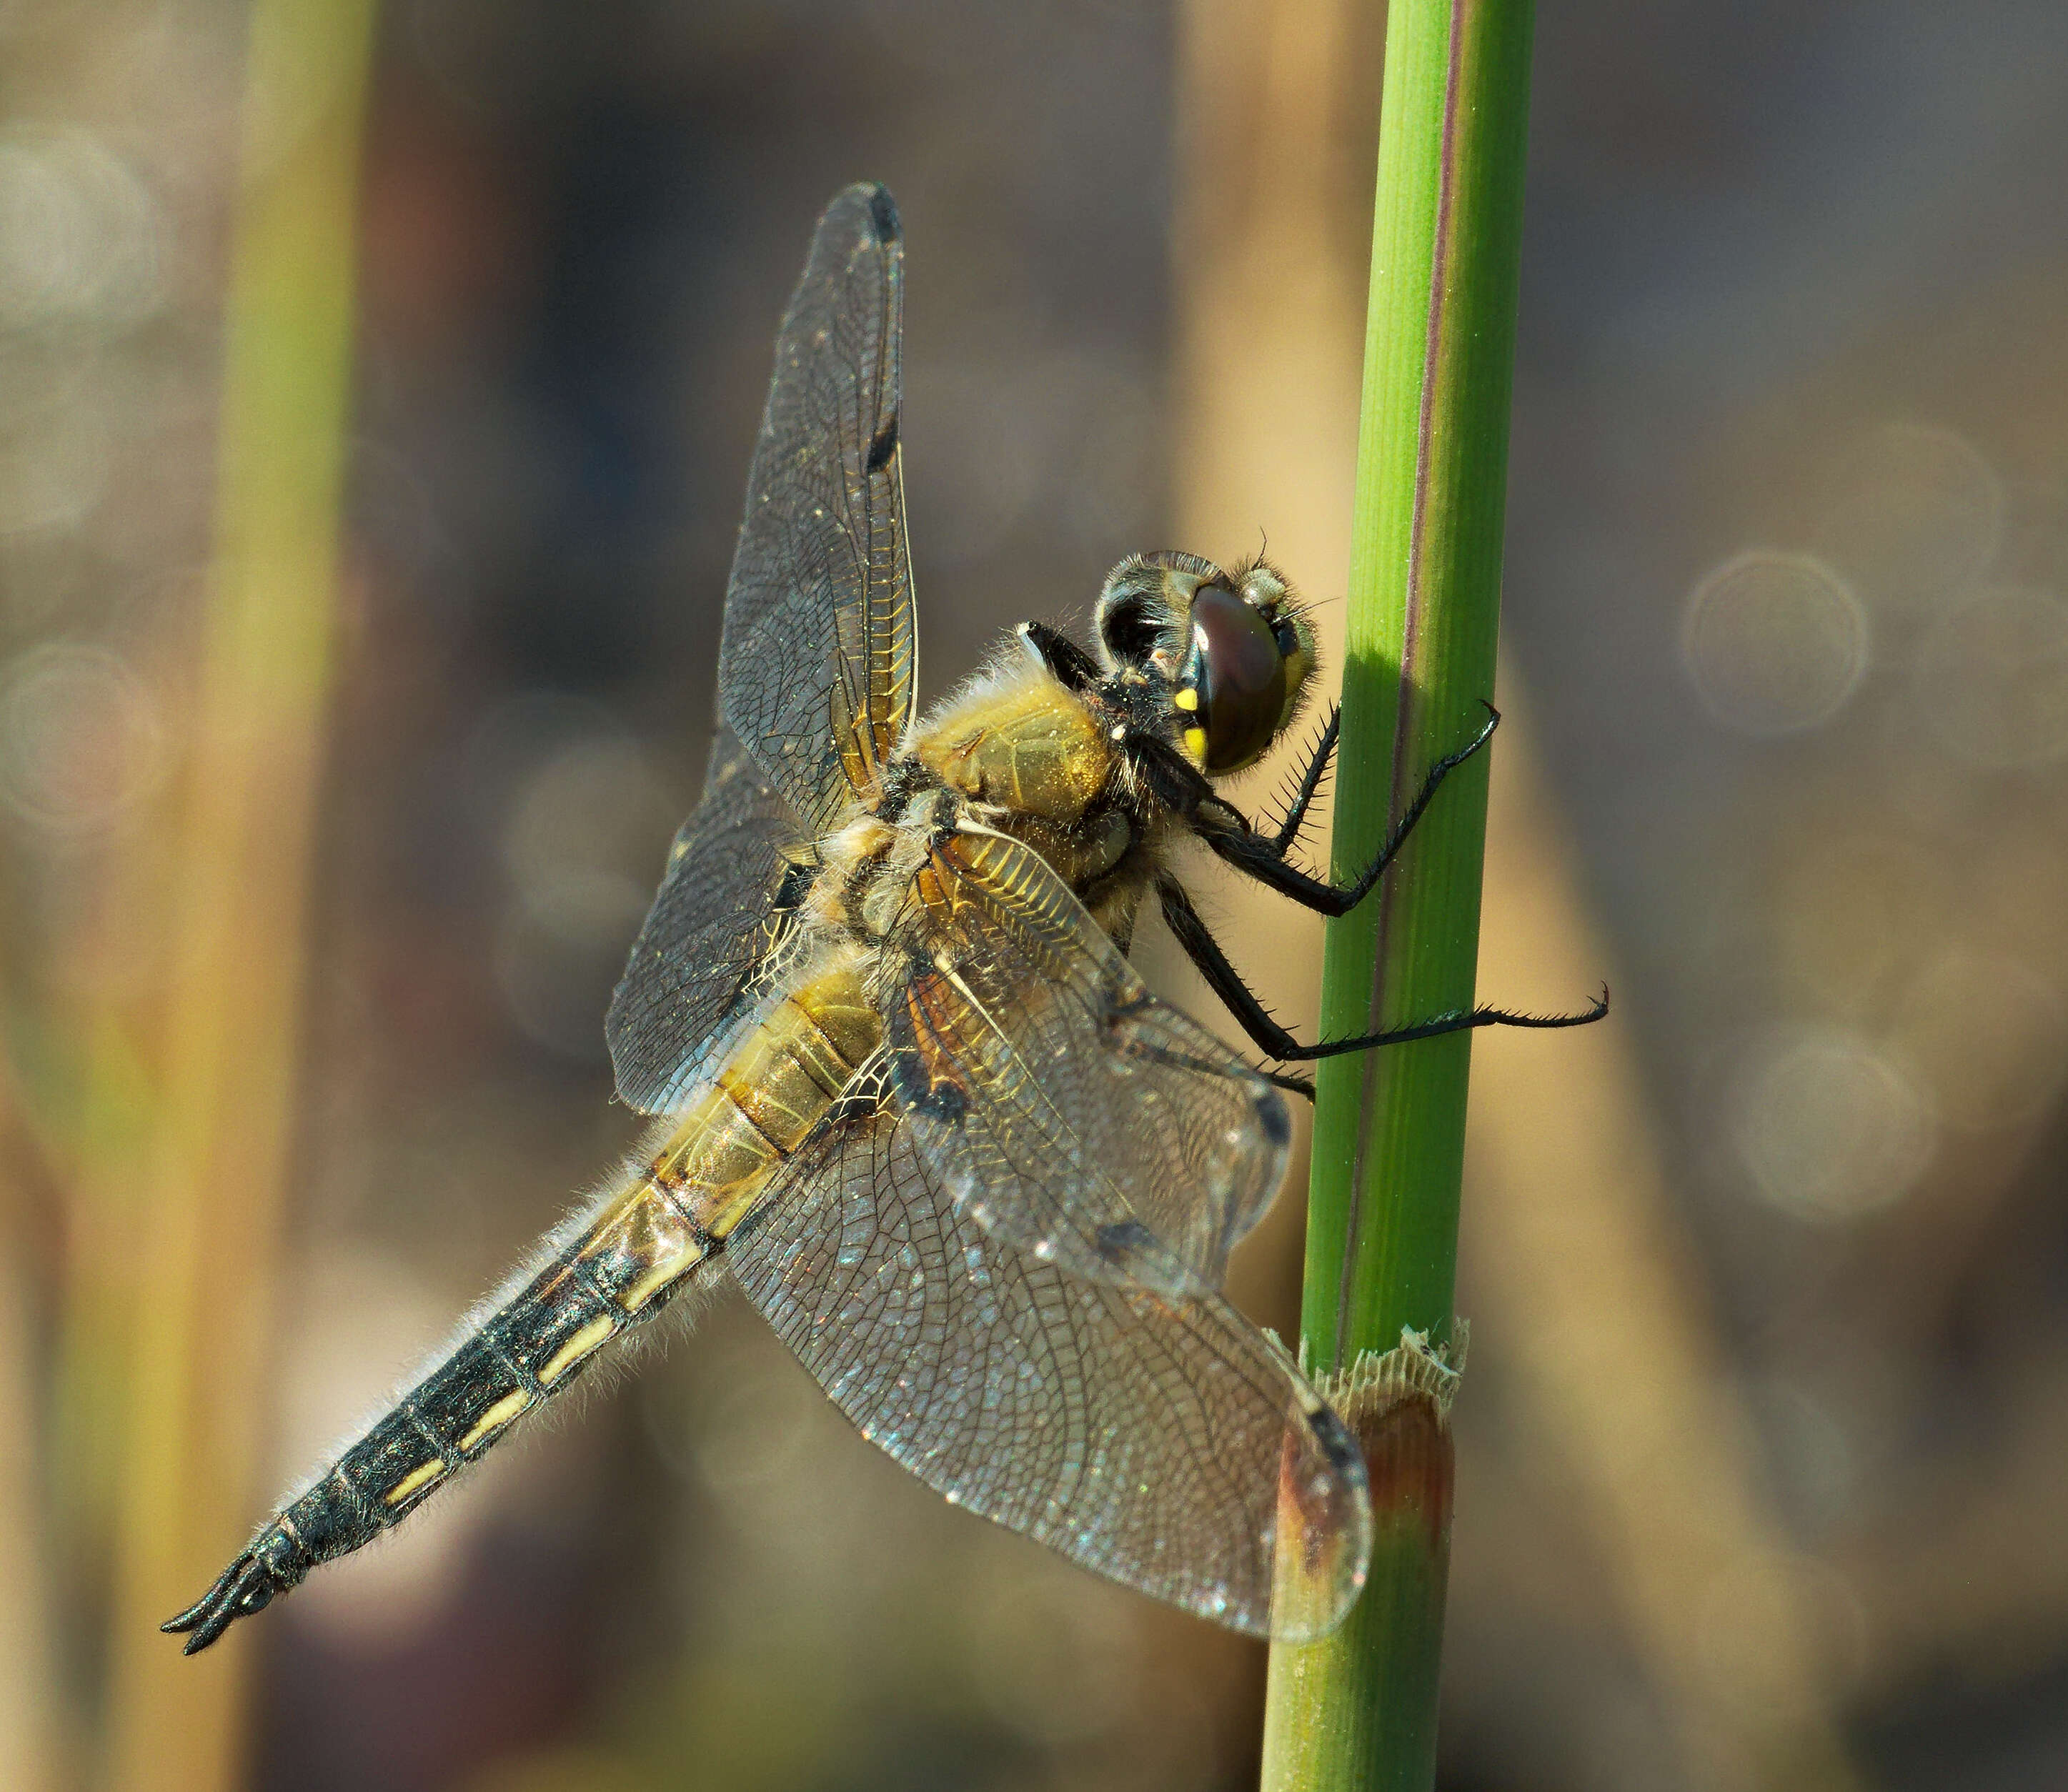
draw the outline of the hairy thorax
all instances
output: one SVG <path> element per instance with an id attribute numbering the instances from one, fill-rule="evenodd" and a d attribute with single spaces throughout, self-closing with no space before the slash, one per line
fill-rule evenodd
<path id="1" fill-rule="evenodd" d="M 979 679 L 921 723 L 910 749 L 942 784 L 957 792 L 978 811 L 1064 829 L 1075 829 L 1108 797 L 1118 759 L 1108 731 L 1083 699 L 1040 670 L 1016 668 Z"/>
<path id="2" fill-rule="evenodd" d="M 974 818 L 1032 845 L 1073 886 L 1103 928 L 1125 942 L 1149 875 L 1162 829 L 1142 792 L 1131 786 L 1114 731 L 1116 720 L 1040 669 L 1013 667 L 980 678 L 922 724 L 911 749 L 931 772 L 967 803 Z"/>
<path id="3" fill-rule="evenodd" d="M 825 918 L 869 939 L 881 939 L 895 930 L 906 894 L 924 861 L 931 832 L 966 820 L 1024 841 L 1069 882 L 1106 931 L 1125 941 L 1150 870 L 1158 825 L 1124 776 L 1125 761 L 1112 735 L 1113 722 L 1040 669 L 1012 667 L 978 678 L 917 726 L 873 794 L 822 845 L 819 891 Z"/>

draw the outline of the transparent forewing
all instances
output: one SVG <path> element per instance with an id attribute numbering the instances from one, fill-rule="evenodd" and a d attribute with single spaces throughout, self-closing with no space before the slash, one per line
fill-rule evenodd
<path id="1" fill-rule="evenodd" d="M 1204 1029 L 1154 996 L 1063 882 L 1031 848 L 995 833 L 970 830 L 939 840 L 914 885 L 908 943 L 898 976 L 881 995 L 891 1085 L 910 1113 L 914 1137 L 955 1199 L 983 1226 L 1083 1277 L 1137 1282 L 1174 1297 L 1221 1286 L 1229 1251 L 1268 1208 L 1283 1175 L 1290 1127 L 1279 1093 Z"/>
<path id="2" fill-rule="evenodd" d="M 899 430 L 902 250 L 896 211 L 881 187 L 860 185 L 842 193 L 825 211 L 778 338 L 776 369 L 750 476 L 747 509 L 729 588 L 720 658 L 720 692 L 726 719 L 806 823 L 820 829 L 887 759 L 910 717 L 914 689 L 915 638 L 904 517 Z"/>
<path id="3" fill-rule="evenodd" d="M 792 902 L 808 878 L 799 821 L 739 741 L 723 727 L 715 734 L 702 800 L 674 839 L 663 879 L 610 1004 L 605 1028 L 620 1098 L 639 1112 L 664 1114 L 679 1106 L 702 1081 L 715 1048 L 779 990 L 792 934 Z"/>
<path id="4" fill-rule="evenodd" d="M 1083 1280 L 1007 1244 L 948 1198 L 890 1098 L 878 1106 L 865 1079 L 792 1160 L 766 1200 L 727 1241 L 727 1256 L 750 1297 L 862 1434 L 950 1500 L 1055 1549 L 1099 1574 L 1252 1634 L 1299 1638 L 1326 1631 L 1342 1615 L 1362 1582 L 1370 1543 L 1365 1465 L 1338 1420 L 1274 1345 L 1217 1295 L 1172 1302 L 1142 1287 Z M 1274 1606 L 1273 1566 L 1285 1564 Z"/>

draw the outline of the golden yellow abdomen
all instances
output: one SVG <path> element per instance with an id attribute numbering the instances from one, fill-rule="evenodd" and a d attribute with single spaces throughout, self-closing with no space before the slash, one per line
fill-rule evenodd
<path id="1" fill-rule="evenodd" d="M 683 1114 L 654 1157 L 649 1171 L 600 1216 L 577 1249 L 626 1313 L 633 1313 L 701 1261 L 710 1242 L 723 1239 L 759 1199 L 770 1178 L 816 1124 L 881 1039 L 881 1021 L 861 981 L 857 955 L 844 951 L 793 992 L 739 1045 L 705 1095 Z"/>

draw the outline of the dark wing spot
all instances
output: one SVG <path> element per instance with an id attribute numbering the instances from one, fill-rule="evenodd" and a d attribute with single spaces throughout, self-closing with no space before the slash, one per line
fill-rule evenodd
<path id="1" fill-rule="evenodd" d="M 891 1087 L 903 1107 L 949 1126 L 958 1124 L 966 1117 L 970 1104 L 966 1091 L 951 1081 L 933 1080 L 928 1074 L 918 1053 L 905 1049 L 889 1054 L 889 1073 Z"/>
<path id="2" fill-rule="evenodd" d="M 947 1124 L 958 1124 L 966 1117 L 969 1105 L 967 1096 L 960 1088 L 952 1083 L 942 1082 L 930 1085 L 923 1094 L 910 1105 L 929 1117 Z"/>
<path id="3" fill-rule="evenodd" d="M 1307 1415 L 1308 1423 L 1323 1452 L 1332 1466 L 1345 1472 L 1362 1465 L 1362 1453 L 1335 1412 L 1324 1405 Z"/>
<path id="4" fill-rule="evenodd" d="M 898 446 L 899 413 L 894 411 L 871 443 L 866 462 L 866 470 L 871 475 L 880 472 L 886 466 Z"/>
<path id="5" fill-rule="evenodd" d="M 1129 995 L 1113 987 L 1118 975 L 1115 972 L 1099 991 L 1099 1020 L 1108 1034 L 1118 1035 L 1123 1029 L 1137 1028 L 1144 1016 L 1151 1013 L 1156 1004 L 1155 998 L 1144 988 Z"/>
<path id="6" fill-rule="evenodd" d="M 1259 1121 L 1268 1143 L 1276 1148 L 1289 1143 L 1291 1134 L 1289 1115 L 1285 1103 L 1274 1092 L 1259 1096 L 1256 1104 Z"/>
<path id="7" fill-rule="evenodd" d="M 1097 1247 L 1102 1258 L 1117 1265 L 1156 1245 L 1158 1242 L 1154 1233 L 1139 1220 L 1130 1220 L 1101 1225 L 1097 1232 Z"/>
<path id="8" fill-rule="evenodd" d="M 897 208 L 887 189 L 879 184 L 870 189 L 869 204 L 872 220 L 879 239 L 886 245 L 898 242 L 902 235 L 902 227 Z"/>
<path id="9" fill-rule="evenodd" d="M 787 913 L 801 908 L 820 869 L 816 864 L 795 862 L 787 867 L 770 904 L 771 911 Z"/>

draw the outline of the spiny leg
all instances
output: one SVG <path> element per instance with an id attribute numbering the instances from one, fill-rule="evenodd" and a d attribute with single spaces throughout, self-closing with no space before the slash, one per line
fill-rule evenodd
<path id="1" fill-rule="evenodd" d="M 1265 833 L 1219 795 L 1207 776 L 1167 742 L 1146 732 L 1127 731 L 1116 736 L 1148 788 L 1215 853 L 1244 874 L 1331 918 L 1347 913 L 1362 900 L 1396 857 L 1446 778 L 1486 745 L 1500 723 L 1499 712 L 1486 703 L 1489 721 L 1470 742 L 1431 766 L 1411 805 L 1377 855 L 1351 884 L 1340 887 L 1309 875 L 1289 862 L 1287 856 L 1311 798 L 1308 780 L 1317 788 L 1326 756 L 1333 751 L 1333 719 L 1312 755 L 1292 813 L 1274 833 Z"/>
<path id="2" fill-rule="evenodd" d="M 1292 794 L 1275 833 L 1269 837 L 1272 845 L 1282 857 L 1299 839 L 1309 810 L 1329 769 L 1338 740 L 1340 725 L 1340 706 L 1332 706 L 1323 730 L 1309 749 L 1305 768 L 1292 788 Z"/>
<path id="3" fill-rule="evenodd" d="M 1472 741 L 1432 764 L 1411 804 L 1364 871 L 1347 886 L 1337 886 L 1307 874 L 1288 862 L 1278 841 L 1246 826 L 1218 825 L 1211 811 L 1203 813 L 1195 825 L 1211 850 L 1239 870 L 1318 913 L 1333 918 L 1349 912 L 1364 899 L 1397 857 L 1448 775 L 1486 746 L 1500 723 L 1500 713 L 1488 703 L 1488 722 Z"/>
<path id="4" fill-rule="evenodd" d="M 1608 1011 L 1608 991 L 1585 1012 L 1548 1016 L 1520 1014 L 1491 1007 L 1443 1014 L 1406 1027 L 1382 1030 L 1349 1039 L 1303 1044 L 1274 1020 L 1247 985 L 1174 878 L 1158 878 L 1156 888 L 1165 922 L 1203 978 L 1261 1052 L 1281 1062 L 1307 1061 L 1490 1025 L 1552 1029 L 1586 1024 L 1602 1018 Z M 1280 1085 L 1297 1088 L 1298 1078 Z"/>

